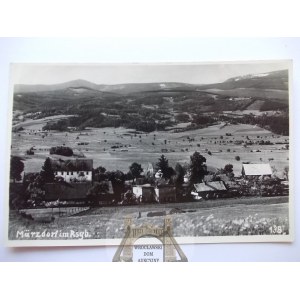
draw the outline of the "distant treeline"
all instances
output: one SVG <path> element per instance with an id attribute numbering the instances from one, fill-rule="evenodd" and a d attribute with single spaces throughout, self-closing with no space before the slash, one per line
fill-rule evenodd
<path id="1" fill-rule="evenodd" d="M 224 115 L 220 116 L 220 119 L 229 123 L 236 124 L 240 123 L 241 124 L 245 124 L 258 125 L 259 127 L 267 129 L 276 134 L 285 135 L 289 135 L 289 117 L 287 113 L 282 113 L 284 114 L 270 116 L 266 115 L 257 116 L 250 114 L 236 117 L 230 116 L 226 116 Z"/>
<path id="2" fill-rule="evenodd" d="M 43 128 L 43 130 L 50 130 L 67 131 L 69 127 L 76 127 L 81 130 L 87 127 L 94 127 L 99 128 L 110 127 L 114 127 L 116 128 L 121 126 L 139 131 L 147 132 L 151 132 L 157 130 L 164 130 L 166 126 L 170 126 L 174 124 L 167 118 L 163 116 L 163 114 L 156 111 L 145 109 L 141 109 L 136 113 L 132 113 L 130 114 L 123 111 L 114 110 L 109 112 L 110 114 L 106 113 L 102 113 L 97 111 L 85 111 L 83 114 L 82 112 L 77 116 L 55 122 L 50 122 L 46 124 Z"/>
<path id="3" fill-rule="evenodd" d="M 41 112 L 38 117 L 63 114 L 68 115 L 73 115 L 73 117 L 55 122 L 50 122 L 42 128 L 46 130 L 68 131 L 68 127 L 75 127 L 82 130 L 88 127 L 104 128 L 105 127 L 123 127 L 145 132 L 151 132 L 157 130 L 164 130 L 168 127 L 180 122 L 191 122 L 191 126 L 182 130 L 187 130 L 206 127 L 225 120 L 224 111 L 231 111 L 244 110 L 253 106 L 262 111 L 273 110 L 271 111 L 281 110 L 280 115 L 270 116 L 236 116 L 228 117 L 228 123 L 256 124 L 273 132 L 279 134 L 288 134 L 288 103 L 275 99 L 269 100 L 252 97 L 248 97 L 241 101 L 234 101 L 231 97 L 223 95 L 216 95 L 200 91 L 187 92 L 175 91 L 177 92 L 168 92 L 154 93 L 147 92 L 135 94 L 129 96 L 113 95 L 106 95 L 103 99 L 91 96 L 84 98 L 61 101 L 55 100 L 44 103 L 42 108 L 38 107 Z"/>
<path id="4" fill-rule="evenodd" d="M 46 124 L 43 128 L 43 130 L 50 130 L 67 131 L 69 127 L 75 127 L 81 130 L 87 127 L 95 127 L 97 128 L 112 127 L 116 128 L 121 126 L 139 131 L 150 132 L 157 130 L 165 130 L 166 127 L 174 125 L 174 122 L 160 114 L 156 114 L 145 109 L 136 114 L 129 114 L 122 112 L 118 115 L 106 115 L 99 113 L 88 113 L 51 123 Z M 219 121 L 224 121 L 233 124 L 246 124 L 257 125 L 270 131 L 276 134 L 289 135 L 289 118 L 287 113 L 282 113 L 279 115 L 268 116 L 268 115 L 257 116 L 250 114 L 239 116 L 230 116 L 221 114 L 208 115 L 202 114 L 193 115 L 190 126 L 187 129 L 201 128 L 215 124 Z M 184 121 L 188 121 L 188 117 L 186 114 Z M 184 119 L 180 117 L 180 121 Z"/>

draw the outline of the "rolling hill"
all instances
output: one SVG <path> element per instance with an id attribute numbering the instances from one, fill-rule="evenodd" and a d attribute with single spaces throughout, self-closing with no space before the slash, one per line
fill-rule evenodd
<path id="1" fill-rule="evenodd" d="M 218 94 L 229 96 L 238 97 L 259 97 L 267 99 L 273 99 L 288 100 L 288 70 L 281 70 L 268 73 L 263 73 L 234 77 L 227 80 L 222 83 L 212 84 L 200 86 L 197 90 L 212 92 Z"/>
<path id="2" fill-rule="evenodd" d="M 140 107 L 155 105 L 163 109 L 174 109 L 180 112 L 210 112 L 227 110 L 245 110 L 248 106 L 257 110 L 271 110 L 286 109 L 288 106 L 288 70 L 283 70 L 268 73 L 254 74 L 231 78 L 221 83 L 205 85 L 196 85 L 184 83 L 172 82 L 140 83 L 134 83 L 110 85 L 97 84 L 87 81 L 81 79 L 59 84 L 51 85 L 15 85 L 14 90 L 14 110 L 29 112 L 32 111 L 42 111 L 46 109 L 58 109 L 59 113 L 63 113 L 67 110 L 79 110 L 88 107 L 100 108 L 127 109 L 132 106 L 136 110 Z"/>

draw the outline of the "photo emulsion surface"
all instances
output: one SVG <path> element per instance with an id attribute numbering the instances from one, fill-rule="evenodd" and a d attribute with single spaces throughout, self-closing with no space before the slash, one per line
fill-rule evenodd
<path id="1" fill-rule="evenodd" d="M 146 228 L 155 235 L 159 228 L 168 228 L 178 243 L 235 242 L 288 242 L 293 240 L 292 197 L 290 190 L 292 178 L 292 165 L 289 145 L 292 140 L 289 113 L 291 102 L 291 61 L 256 61 L 242 62 L 151 64 L 11 64 L 11 127 L 7 197 L 7 242 L 8 246 L 79 245 L 118 245 L 126 233 L 127 224 L 133 227 L 136 236 Z"/>

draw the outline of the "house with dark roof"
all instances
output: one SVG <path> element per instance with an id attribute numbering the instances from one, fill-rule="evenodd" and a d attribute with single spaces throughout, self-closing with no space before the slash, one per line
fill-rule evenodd
<path id="1" fill-rule="evenodd" d="M 51 162 L 52 168 L 56 177 L 61 177 L 63 178 L 65 182 L 91 182 L 92 180 L 93 159 L 59 159 L 57 160 L 51 159 Z"/>
<path id="2" fill-rule="evenodd" d="M 206 182 L 195 184 L 194 185 L 194 189 L 191 193 L 193 196 L 195 200 L 206 199 L 217 198 L 226 197 L 227 195 L 228 190 L 226 186 L 223 181 L 212 181 L 210 182 Z"/>
<path id="3" fill-rule="evenodd" d="M 205 175 L 203 181 L 206 182 L 218 181 L 222 181 L 228 183 L 226 182 L 230 181 L 230 178 L 225 174 L 215 174 L 217 175 L 213 174 L 214 175 L 209 174 L 211 175 Z"/>
<path id="4" fill-rule="evenodd" d="M 46 183 L 44 187 L 45 193 L 45 201 L 58 201 L 56 200 L 65 201 L 85 201 L 87 198 L 87 194 L 93 183 L 89 182 L 74 183 L 72 184 L 64 182 L 59 182 L 61 183 Z"/>

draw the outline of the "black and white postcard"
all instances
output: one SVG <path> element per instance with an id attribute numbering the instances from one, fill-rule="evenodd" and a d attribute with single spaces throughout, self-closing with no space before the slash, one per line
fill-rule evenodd
<path id="1" fill-rule="evenodd" d="M 7 246 L 114 245 L 119 245 L 126 232 L 126 221 L 137 229 L 162 227 L 166 219 L 172 224 L 172 234 L 178 243 L 261 242 L 293 242 L 292 136 L 290 114 L 291 104 L 292 62 L 287 60 L 272 61 L 252 61 L 201 63 L 113 64 L 11 64 L 11 109 L 9 117 L 11 128 L 8 157 L 6 213 L 7 221 Z"/>

